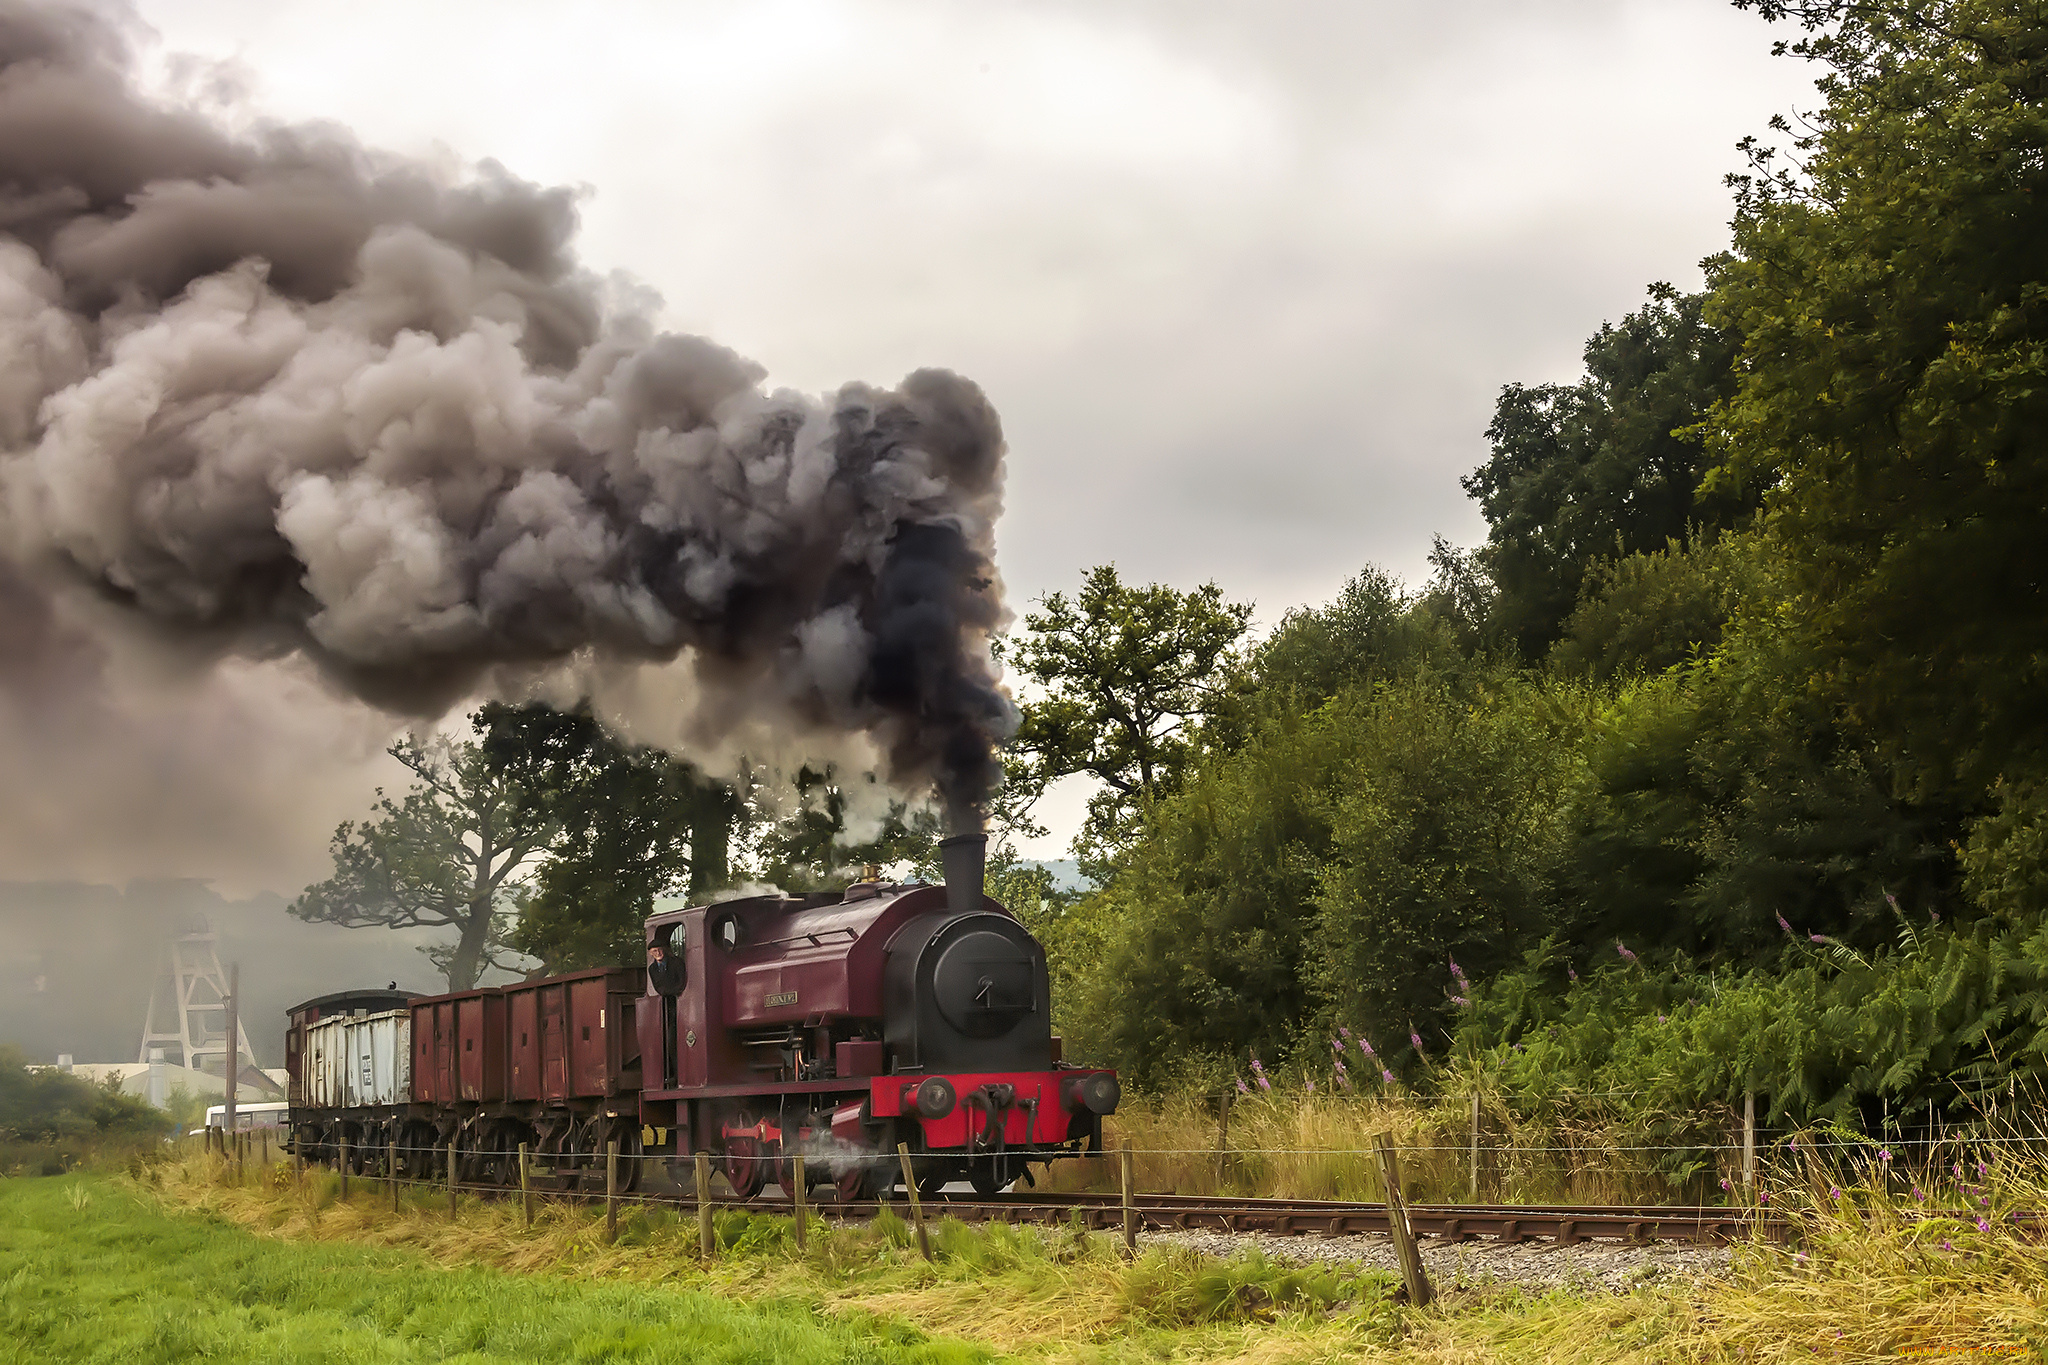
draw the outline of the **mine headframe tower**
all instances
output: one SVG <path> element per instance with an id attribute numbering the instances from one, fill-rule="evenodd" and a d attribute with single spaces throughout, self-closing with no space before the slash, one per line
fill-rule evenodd
<path id="1" fill-rule="evenodd" d="M 216 949 L 216 936 L 204 918 L 170 940 L 168 971 L 159 975 L 152 989 L 137 1061 L 150 1062 L 152 1048 L 179 1048 L 178 1064 L 193 1070 L 240 1075 L 244 1066 L 253 1067 L 256 1061 L 242 1024 L 238 1019 L 233 1046 L 237 1061 L 230 1066 L 225 1009 L 228 986 Z"/>

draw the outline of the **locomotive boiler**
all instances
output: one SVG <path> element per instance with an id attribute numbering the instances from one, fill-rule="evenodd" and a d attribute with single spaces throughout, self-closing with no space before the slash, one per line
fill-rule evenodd
<path id="1" fill-rule="evenodd" d="M 841 1200 L 889 1199 L 901 1179 L 896 1145 L 907 1144 L 920 1188 L 963 1179 L 985 1194 L 1009 1185 L 1037 1163 L 1100 1150 L 1102 1120 L 1120 1100 L 1114 1072 L 1067 1064 L 1052 1030 L 1045 953 L 1027 929 L 983 891 L 983 840 L 968 836 L 944 841 L 944 885 L 863 880 L 832 894 L 758 896 L 657 914 L 645 922 L 645 943 L 659 967 L 603 969 L 406 1002 L 400 1010 L 379 993 L 324 997 L 292 1011 L 287 1049 L 294 1144 L 313 1156 L 336 1160 L 347 1137 L 353 1165 L 377 1169 L 391 1143 L 417 1155 L 399 1162 L 442 1169 L 451 1152 L 465 1180 L 504 1184 L 517 1174 L 508 1156 L 524 1142 L 566 1188 L 597 1167 L 610 1141 L 629 1157 L 711 1154 L 736 1194 L 754 1198 L 771 1182 L 789 1190 L 796 1154 L 805 1156 L 806 1184 L 829 1179 Z M 349 1071 L 390 1075 L 390 1084 L 355 1090 L 321 1081 L 345 1054 Z M 378 1046 L 405 1051 L 378 1073 Z M 637 1184 L 642 1161 L 627 1162 L 628 1184 Z"/>

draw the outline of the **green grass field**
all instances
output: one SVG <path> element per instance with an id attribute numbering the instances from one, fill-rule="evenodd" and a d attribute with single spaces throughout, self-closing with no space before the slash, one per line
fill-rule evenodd
<path id="1" fill-rule="evenodd" d="M 967 1343 L 931 1340 L 878 1319 L 826 1318 L 795 1304 L 743 1302 L 705 1291 L 639 1284 L 608 1284 L 479 1268 L 443 1268 L 417 1252 L 332 1243 L 266 1240 L 216 1218 L 169 1212 L 105 1178 L 0 1179 L 0 1362 L 331 1362 L 335 1365 L 417 1361 L 664 1362 L 800 1365 L 810 1362 L 941 1363 L 987 1360 L 990 1354 Z"/>

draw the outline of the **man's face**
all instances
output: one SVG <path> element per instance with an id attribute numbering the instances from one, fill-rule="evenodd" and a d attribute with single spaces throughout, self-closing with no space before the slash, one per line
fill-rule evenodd
<path id="1" fill-rule="evenodd" d="M 650 956 L 653 961 L 659 962 L 665 959 L 665 950 L 662 945 L 656 944 L 650 948 Z"/>

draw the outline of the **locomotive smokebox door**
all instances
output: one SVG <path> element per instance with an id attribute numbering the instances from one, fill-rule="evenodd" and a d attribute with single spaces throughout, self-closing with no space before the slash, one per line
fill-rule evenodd
<path id="1" fill-rule="evenodd" d="M 978 1039 L 1000 1038 L 1036 1007 L 1033 961 L 1020 945 L 997 933 L 976 930 L 956 938 L 941 950 L 933 971 L 932 990 L 940 1012 L 953 1027 L 966 1036 Z"/>
<path id="2" fill-rule="evenodd" d="M 962 1069 L 985 1071 L 1049 1069 L 1052 1065 L 1048 979 L 1043 949 L 1018 922 L 1006 915 L 988 912 L 961 914 L 947 912 L 920 916 L 905 923 L 889 941 L 885 974 L 884 1037 L 895 1071 Z"/>

